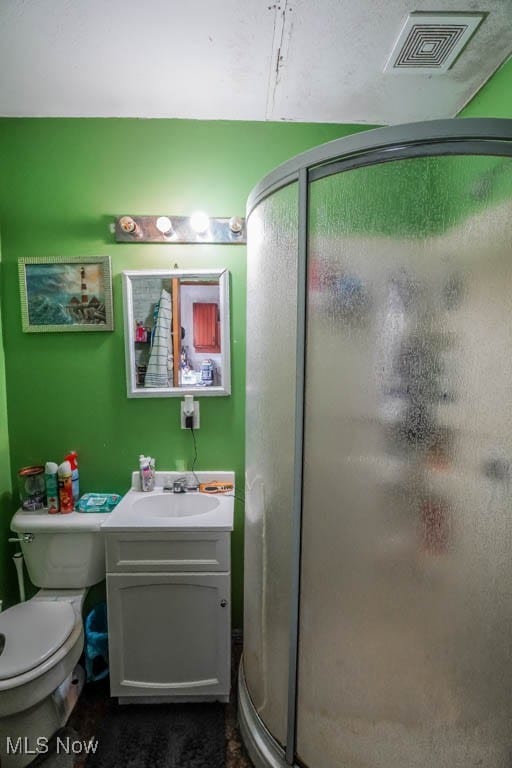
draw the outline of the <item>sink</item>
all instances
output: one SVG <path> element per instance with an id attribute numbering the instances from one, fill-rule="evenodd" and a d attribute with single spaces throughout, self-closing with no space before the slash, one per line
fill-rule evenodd
<path id="1" fill-rule="evenodd" d="M 187 530 L 206 530 L 229 531 L 233 530 L 234 509 L 234 497 L 232 493 L 224 494 L 206 494 L 198 491 L 176 494 L 163 490 L 163 486 L 171 486 L 174 479 L 183 476 L 184 473 L 156 472 L 155 490 L 148 492 L 141 492 L 138 473 L 132 474 L 132 487 L 109 515 L 101 527 L 107 531 L 119 531 L 136 529 Z M 196 472 L 196 477 L 199 483 L 206 483 L 216 480 L 234 483 L 234 472 Z"/>
<path id="2" fill-rule="evenodd" d="M 142 493 L 133 501 L 132 508 L 133 514 L 150 516 L 155 515 L 159 517 L 183 517 L 201 515 L 211 512 L 219 507 L 220 499 L 215 496 L 203 494 L 196 492 L 175 494 L 171 492 L 159 492 L 158 489 L 151 493 Z"/>

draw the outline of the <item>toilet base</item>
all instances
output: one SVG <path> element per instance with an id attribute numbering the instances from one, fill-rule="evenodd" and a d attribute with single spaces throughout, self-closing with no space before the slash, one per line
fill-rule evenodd
<path id="1" fill-rule="evenodd" d="M 74 707 L 83 688 L 85 680 L 85 674 L 83 668 L 77 664 L 70 674 L 53 693 L 31 708 L 0 719 L 0 758 L 2 768 L 23 768 L 39 755 L 47 752 L 49 740 L 59 729 L 65 725 Z"/>

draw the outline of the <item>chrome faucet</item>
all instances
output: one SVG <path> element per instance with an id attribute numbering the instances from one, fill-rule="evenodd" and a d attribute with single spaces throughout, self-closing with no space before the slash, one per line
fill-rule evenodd
<path id="1" fill-rule="evenodd" d="M 163 490 L 167 492 L 180 493 L 198 490 L 198 482 L 195 475 L 191 472 L 189 475 L 176 478 L 166 477 L 164 479 Z"/>
<path id="2" fill-rule="evenodd" d="M 172 489 L 173 493 L 185 493 L 186 491 L 186 477 L 182 477 L 175 479 L 173 482 Z"/>

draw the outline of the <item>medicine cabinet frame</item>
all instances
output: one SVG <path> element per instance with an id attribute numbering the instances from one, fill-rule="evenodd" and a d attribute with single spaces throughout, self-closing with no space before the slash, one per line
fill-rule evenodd
<path id="1" fill-rule="evenodd" d="M 227 396 L 231 394 L 230 339 L 229 286 L 229 271 L 225 268 L 206 269 L 126 270 L 122 272 L 123 290 L 123 303 L 127 394 L 129 398 L 144 397 L 182 397 L 187 393 L 196 397 L 211 396 Z M 187 282 L 202 284 L 209 281 L 218 282 L 220 354 L 220 383 L 207 386 L 188 384 L 180 386 L 163 386 L 147 387 L 138 382 L 137 367 L 137 342 L 135 337 L 137 323 L 144 318 L 136 318 L 134 314 L 134 286 L 139 279 L 147 281 L 152 279 L 169 282 L 171 287 L 170 293 L 173 309 L 176 301 L 180 302 L 180 295 L 176 298 L 176 279 L 180 288 Z M 171 321 L 171 331 L 174 367 L 181 364 L 181 354 L 176 361 L 177 343 L 181 353 L 183 330 L 180 317 L 178 316 L 179 323 Z M 176 343 L 173 337 L 177 334 L 173 328 L 179 328 L 179 339 Z M 161 295 L 151 296 L 152 302 L 156 304 Z M 207 353 L 202 352 L 198 353 L 207 357 Z"/>

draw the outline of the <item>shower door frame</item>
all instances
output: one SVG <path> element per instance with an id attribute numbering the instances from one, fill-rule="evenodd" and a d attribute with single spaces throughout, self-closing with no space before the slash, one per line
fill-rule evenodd
<path id="1" fill-rule="evenodd" d="M 252 702 L 243 671 L 243 655 L 241 660 L 238 688 L 240 725 L 244 741 L 257 768 L 286 768 L 297 765 L 296 752 L 297 699 L 302 521 L 304 418 L 306 360 L 307 287 L 309 190 L 312 182 L 329 176 L 367 166 L 419 157 L 458 156 L 462 155 L 512 157 L 512 119 L 464 118 L 413 123 L 363 132 L 335 140 L 298 155 L 276 168 L 258 183 L 248 198 L 246 215 L 247 219 L 262 201 L 289 184 L 298 183 L 298 229 L 296 376 L 294 479 L 292 511 L 292 554 L 290 578 L 291 590 L 289 645 L 287 736 L 285 750 L 274 738 L 260 718 Z"/>

